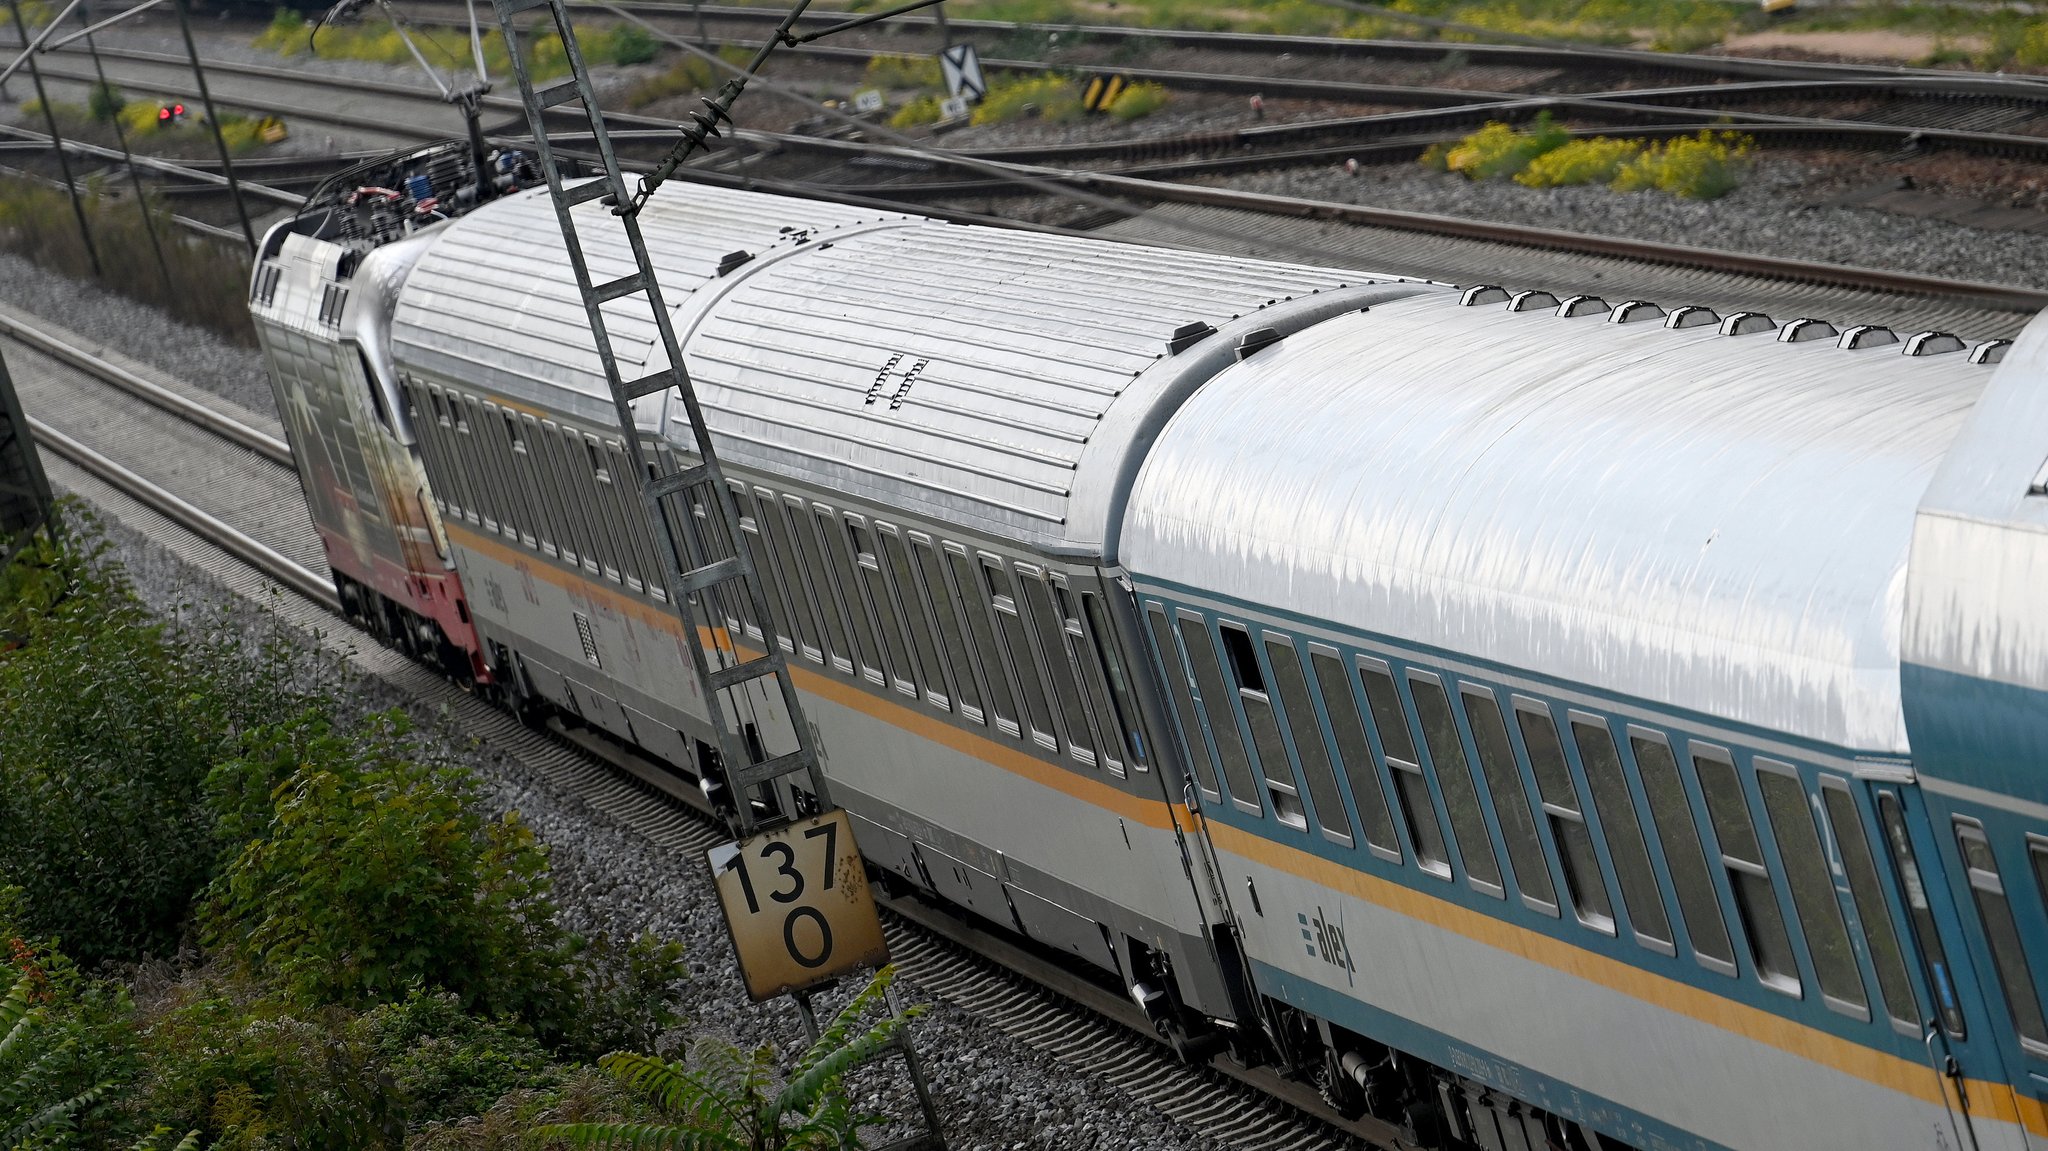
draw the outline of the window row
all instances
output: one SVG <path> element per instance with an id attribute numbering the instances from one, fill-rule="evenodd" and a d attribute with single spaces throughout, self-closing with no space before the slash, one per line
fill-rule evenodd
<path id="1" fill-rule="evenodd" d="M 1739 949 L 1764 986 L 1801 998 L 1811 979 L 1830 1008 L 1869 1021 L 1871 1001 L 1822 844 L 1834 843 L 1840 852 L 1881 1007 L 1903 1029 L 1917 1031 L 1917 1010 L 1875 858 L 1847 780 L 1823 776 L 1817 808 L 1794 767 L 1760 757 L 1743 773 L 1728 749 L 1690 741 L 1682 755 L 1664 733 L 1629 723 L 1621 735 L 1605 717 L 1569 708 L 1561 725 L 1549 703 L 1515 693 L 1506 701 L 1491 687 L 1263 630 L 1149 602 L 1143 608 L 1198 787 L 1209 799 L 1309 834 L 1398 863 L 1410 858 L 1420 871 L 1449 882 L 1459 866 L 1470 888 L 1503 900 L 1512 888 L 1526 907 L 1553 918 L 1567 911 L 1586 928 L 1611 936 L 1626 930 L 1641 947 L 1672 956 L 1684 941 L 1701 966 L 1734 977 Z M 1804 939 L 1811 975 L 1802 975 L 1794 933 Z"/>
<path id="2" fill-rule="evenodd" d="M 2029 1057 L 2048 1060 L 2048 1023 L 2036 967 L 2025 946 L 2019 920 L 2027 909 L 2015 906 L 2003 872 L 1985 828 L 1979 820 L 1958 816 L 1951 821 L 1964 873 L 2021 1048 Z M 2027 870 L 2031 871 L 2037 908 L 2048 918 L 2048 837 L 2028 833 L 2024 842 Z M 1959 1020 L 1950 1029 L 1961 1034 Z"/>
<path id="3" fill-rule="evenodd" d="M 1145 771 L 1148 759 L 1132 688 L 1100 594 L 1071 586 L 1065 576 L 908 527 L 761 487 L 732 482 L 743 544 L 762 579 L 768 627 L 786 653 L 886 687 L 978 727 L 992 725 L 1005 735 L 1122 776 L 1133 765 Z M 692 504 L 700 546 L 708 561 L 732 553 L 715 517 L 699 499 Z M 751 605 L 728 593 L 722 603 L 729 626 L 762 643 L 765 628 Z"/>
<path id="4" fill-rule="evenodd" d="M 439 386 L 407 380 L 413 424 L 434 484 L 435 499 L 445 518 L 462 520 L 585 573 L 658 600 L 667 599 L 664 569 L 643 512 L 624 444 Z"/>

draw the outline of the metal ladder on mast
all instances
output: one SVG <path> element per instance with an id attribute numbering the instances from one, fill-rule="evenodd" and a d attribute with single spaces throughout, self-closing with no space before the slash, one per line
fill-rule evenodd
<path id="1" fill-rule="evenodd" d="M 765 588 L 740 531 L 738 511 L 718 460 L 640 229 L 633 196 L 622 173 L 563 0 L 494 0 L 494 6 L 528 115 L 539 165 L 544 172 L 628 453 L 667 577 L 670 607 L 679 618 L 712 727 L 717 734 L 720 763 L 735 807 L 734 832 L 743 837 L 757 828 L 751 796 L 756 787 L 800 772 L 822 811 L 833 807 L 768 606 Z M 667 367 L 640 379 L 624 380 L 611 343 L 604 305 L 633 299 L 645 304 L 666 353 Z M 672 389 L 681 395 L 698 464 L 672 469 L 666 452 L 649 454 L 636 431 L 633 401 Z M 733 719 L 743 690 L 772 675 L 796 742 L 795 750 L 759 757 Z M 577 105 L 601 159 L 604 176 L 568 189 L 546 124 L 548 109 Z M 624 233 L 637 270 L 607 282 L 593 282 L 579 231 L 597 223 L 589 212 L 581 226 L 571 213 L 575 207 L 600 200 L 611 209 L 601 217 Z M 516 16 L 544 8 L 565 50 L 571 76 L 548 86 L 536 86 L 520 44 Z M 763 631 L 764 654 L 743 660 L 736 642 L 730 655 L 707 647 L 706 639 L 726 626 L 711 605 L 735 586 Z M 723 540 L 734 544 L 730 554 L 713 560 L 705 543 L 677 527 L 695 522 L 688 495 L 704 489 L 704 513 L 723 524 Z"/>

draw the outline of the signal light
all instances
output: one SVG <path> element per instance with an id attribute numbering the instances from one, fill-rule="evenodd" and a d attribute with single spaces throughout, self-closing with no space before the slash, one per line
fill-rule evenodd
<path id="1" fill-rule="evenodd" d="M 169 103 L 160 105 L 158 115 L 159 124 L 172 124 L 184 122 L 187 112 L 186 107 L 181 103 Z"/>

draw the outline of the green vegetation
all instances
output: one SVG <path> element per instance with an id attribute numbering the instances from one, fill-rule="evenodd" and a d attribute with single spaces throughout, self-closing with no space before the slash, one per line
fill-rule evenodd
<path id="1" fill-rule="evenodd" d="M 410 730 L 402 712 L 355 717 L 330 702 L 354 694 L 345 666 L 304 652 L 283 631 L 190 608 L 160 618 L 139 600 L 82 509 L 64 504 L 59 526 L 0 574 L 0 866 L 0 1148 L 273 1151 L 298 1148 L 434 1151 L 560 1147 L 584 1130 L 653 1130 L 680 1117 L 628 1090 L 646 1081 L 604 1075 L 589 1062 L 605 1051 L 653 1052 L 678 1023 L 673 993 L 685 973 L 676 943 L 579 938 L 564 927 L 552 898 L 546 852 L 516 816 L 486 817 L 475 780 L 449 757 L 444 737 Z M 700 1043 L 702 1082 L 739 1109 L 684 1113 L 694 1146 L 836 1148 L 863 1124 L 841 1082 L 897 1025 L 860 1022 L 882 993 L 878 982 L 783 1076 L 771 1054 Z M 612 1055 L 605 1068 L 670 1067 L 659 1055 Z"/>
<path id="2" fill-rule="evenodd" d="M 1169 99 L 1169 92 L 1164 86 L 1149 82 L 1141 82 L 1127 87 L 1118 94 L 1108 110 L 1110 115 L 1121 121 L 1128 121 L 1144 117 L 1166 105 Z"/>
<path id="3" fill-rule="evenodd" d="M 664 71 L 638 80 L 628 89 L 625 99 L 629 106 L 639 108 L 669 97 L 685 93 L 714 91 L 731 75 L 695 54 L 685 54 Z M 718 50 L 718 56 L 727 63 L 743 66 L 752 58 L 748 49 L 728 45 Z"/>
<path id="4" fill-rule="evenodd" d="M 1039 118 L 1053 122 L 1066 122 L 1080 119 L 1086 115 L 1080 86 L 1069 78 L 1051 74 L 994 77 L 982 101 L 973 108 L 970 123 L 976 126 L 1011 121 L 1035 113 Z"/>
<path id="5" fill-rule="evenodd" d="M 1493 121 L 1458 141 L 1433 145 L 1421 155 L 1420 163 L 1439 171 L 1461 173 L 1474 180 L 1508 178 L 1532 188 L 1601 183 L 1623 193 L 1656 189 L 1685 199 L 1714 199 L 1738 187 L 1754 162 L 1754 140 L 1740 133 L 1703 131 L 1696 135 L 1651 143 L 1640 139 L 1574 138 L 1545 113 L 1528 130 Z"/>
<path id="6" fill-rule="evenodd" d="M 391 64 L 412 65 L 413 57 L 398 29 L 387 21 L 370 21 L 357 25 L 323 27 L 315 37 L 298 11 L 278 9 L 269 27 L 254 39 L 254 46 L 287 55 L 309 54 L 326 59 L 359 59 Z M 659 53 L 659 43 L 635 25 L 585 28 L 577 36 L 587 60 L 596 65 L 624 66 L 652 61 Z M 414 26 L 406 30 L 423 55 L 437 67 L 464 71 L 472 66 L 473 53 L 465 32 Z M 566 54 L 559 36 L 551 33 L 524 41 L 528 64 L 536 80 L 568 74 Z M 510 59 L 501 33 L 491 29 L 481 39 L 487 69 L 495 76 L 510 75 Z"/>
<path id="7" fill-rule="evenodd" d="M 943 82 L 939 60 L 931 56 L 881 55 L 870 59 L 864 71 L 864 81 L 869 86 L 883 89 L 936 88 Z"/>
<path id="8" fill-rule="evenodd" d="M 936 123 L 943 118 L 942 98 L 934 94 L 920 95 L 900 107 L 890 116 L 889 125 L 899 130 Z"/>
<path id="9" fill-rule="evenodd" d="M 602 1123 L 548 1125 L 535 1130 L 536 1137 L 559 1137 L 578 1149 L 619 1146 L 691 1148 L 695 1151 L 832 1151 L 856 1146 L 859 1129 L 879 1123 L 879 1117 L 855 1112 L 840 1085 L 847 1073 L 878 1055 L 894 1037 L 902 1021 L 885 1015 L 877 1024 L 865 1022 L 880 1006 L 893 973 L 885 969 L 830 1022 L 778 1083 L 775 1052 L 766 1046 L 745 1050 L 720 1039 L 699 1040 L 686 1063 L 627 1053 L 604 1056 L 599 1066 L 654 1105 L 663 1121 L 656 1124 Z"/>

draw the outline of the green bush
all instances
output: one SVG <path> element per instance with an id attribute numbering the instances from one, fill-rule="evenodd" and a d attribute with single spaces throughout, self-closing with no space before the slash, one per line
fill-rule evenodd
<path id="1" fill-rule="evenodd" d="M 503 1023 L 464 1012 L 453 994 L 423 992 L 415 988 L 401 1002 L 382 1004 L 350 1025 L 350 1034 L 362 1038 L 389 1089 L 397 1095 L 412 1123 L 441 1120 L 482 1113 L 507 1092 L 517 1089 L 543 1089 L 556 1086 L 562 1076 L 538 1042 Z"/>
<path id="2" fill-rule="evenodd" d="M 660 43 L 650 34 L 636 25 L 626 24 L 613 29 L 604 45 L 609 62 L 618 66 L 628 66 L 653 61 L 662 49 Z"/>
<path id="3" fill-rule="evenodd" d="M 110 981 L 88 978 L 50 940 L 25 937 L 22 925 L 28 917 L 24 894 L 19 888 L 0 887 L 0 1102 L 0 1146 L 48 1148 L 100 1146 L 117 1142 L 125 1126 L 113 1107 L 118 1087 L 134 1077 L 136 1065 L 132 1048 L 132 1008 L 124 988 Z"/>
<path id="4" fill-rule="evenodd" d="M 67 952 L 85 966 L 168 953 L 177 945 L 192 899 L 210 878 L 215 856 L 211 817 L 202 784 L 216 760 L 233 752 L 240 734 L 275 718 L 287 693 L 278 668 L 243 660 L 233 635 L 207 634 L 207 619 L 176 627 L 153 618 L 110 559 L 89 520 L 74 508 L 65 515 L 71 531 L 63 546 L 39 553 L 43 579 L 62 586 L 63 598 L 21 625 L 22 646 L 0 657 L 0 829 L 0 883 L 22 887 L 26 898 L 25 935 L 60 937 Z"/>
<path id="5" fill-rule="evenodd" d="M 865 82 L 872 86 L 885 89 L 935 88 L 943 81 L 938 59 L 930 56 L 892 55 L 878 55 L 871 58 L 864 71 Z"/>
<path id="6" fill-rule="evenodd" d="M 1080 88 L 1071 79 L 1051 74 L 1022 77 L 1007 77 L 994 80 L 981 102 L 974 107 L 970 122 L 976 126 L 1009 121 L 1025 115 L 1027 108 L 1036 107 L 1039 118 L 1054 122 L 1078 120 L 1086 114 Z"/>
<path id="7" fill-rule="evenodd" d="M 1516 182 L 1528 187 L 1537 188 L 1612 182 L 1624 167 L 1644 149 L 1641 141 L 1595 137 L 1571 141 L 1533 158 L 1526 168 L 1514 176 Z"/>
<path id="8" fill-rule="evenodd" d="M 1459 172 L 1474 180 L 1510 177 L 1519 172 L 1537 157 L 1566 143 L 1571 137 L 1546 111 L 1538 115 L 1530 129 L 1523 131 L 1501 122 L 1489 122 L 1478 131 L 1466 137 L 1443 156 L 1447 170 Z"/>
<path id="9" fill-rule="evenodd" d="M 113 122 L 127 102 L 123 92 L 107 83 L 102 82 L 94 84 L 89 94 L 87 109 L 88 114 L 93 121 L 101 123 L 109 123 Z"/>
<path id="10" fill-rule="evenodd" d="M 1118 94 L 1109 109 L 1109 114 L 1121 121 L 1129 121 L 1146 116 L 1164 106 L 1170 98 L 1167 88 L 1155 83 L 1145 82 L 1128 86 Z"/>
<path id="11" fill-rule="evenodd" d="M 1714 199 L 1740 185 L 1753 161 L 1754 143 L 1750 138 L 1734 132 L 1701 132 L 1697 136 L 1676 138 L 1648 148 L 1619 171 L 1612 185 L 1617 191 L 1634 192 L 1653 188 L 1679 197 L 1698 200 Z"/>
<path id="12" fill-rule="evenodd" d="M 355 733 L 315 733 L 304 745 L 296 770 L 276 788 L 274 814 L 265 839 L 249 842 L 216 883 L 206 912 L 207 938 L 249 971 L 276 982 L 292 1002 L 364 1009 L 401 997 L 411 984 L 454 994 L 468 1010 L 520 1018 L 541 1031 L 560 1033 L 573 989 L 568 968 L 575 946 L 555 920 L 544 851 L 515 815 L 492 821 L 480 813 L 473 781 L 458 768 L 428 759 L 425 749 L 407 739 L 403 713 L 388 713 Z"/>
<path id="13" fill-rule="evenodd" d="M 902 129 L 936 123 L 943 118 L 942 99 L 935 95 L 927 95 L 911 100 L 892 113 L 889 123 L 892 128 Z"/>
<path id="14" fill-rule="evenodd" d="M 2016 45 L 2011 49 L 2010 62 L 2019 66 L 2033 68 L 2048 66 L 2048 23 L 2035 23 L 2027 26 L 2018 36 Z"/>

